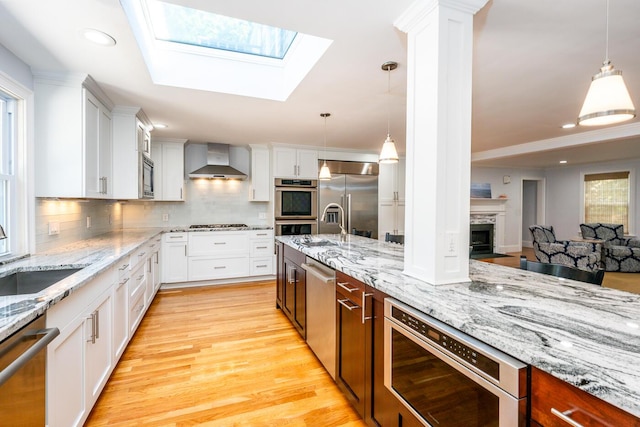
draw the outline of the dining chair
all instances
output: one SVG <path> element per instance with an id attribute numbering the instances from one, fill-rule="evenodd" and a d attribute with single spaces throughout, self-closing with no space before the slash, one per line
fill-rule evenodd
<path id="1" fill-rule="evenodd" d="M 601 285 L 604 277 L 605 271 L 601 269 L 593 271 L 582 270 L 577 268 L 559 264 L 545 263 L 527 260 L 526 256 L 522 255 L 520 258 L 520 267 L 521 269 L 573 280 L 585 282 L 598 285 Z"/>

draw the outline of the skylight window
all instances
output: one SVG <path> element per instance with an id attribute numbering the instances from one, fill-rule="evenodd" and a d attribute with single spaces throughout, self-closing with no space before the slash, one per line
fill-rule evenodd
<path id="1" fill-rule="evenodd" d="M 184 44 L 280 59 L 284 58 L 296 36 L 296 32 L 248 21 L 216 14 L 156 0 L 147 0 L 153 32 L 157 40 Z"/>
<path id="2" fill-rule="evenodd" d="M 254 97 L 282 101 L 287 99 L 332 44 L 332 40 L 212 13 L 214 2 L 202 2 L 207 10 L 193 9 L 174 4 L 169 0 L 120 0 L 154 84 Z M 244 8 L 236 7 L 240 14 Z"/>

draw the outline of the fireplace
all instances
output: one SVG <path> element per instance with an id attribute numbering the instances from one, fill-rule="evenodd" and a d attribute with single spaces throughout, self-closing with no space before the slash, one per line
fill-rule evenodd
<path id="1" fill-rule="evenodd" d="M 470 224 L 470 255 L 492 253 L 494 250 L 494 224 Z"/>

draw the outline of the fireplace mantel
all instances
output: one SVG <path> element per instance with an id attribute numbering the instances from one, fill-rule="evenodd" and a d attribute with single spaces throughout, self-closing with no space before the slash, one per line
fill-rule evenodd
<path id="1" fill-rule="evenodd" d="M 506 204 L 509 199 L 503 198 L 470 198 L 470 216 L 495 216 L 494 247 L 494 253 L 506 253 L 505 238 L 506 210 Z"/>

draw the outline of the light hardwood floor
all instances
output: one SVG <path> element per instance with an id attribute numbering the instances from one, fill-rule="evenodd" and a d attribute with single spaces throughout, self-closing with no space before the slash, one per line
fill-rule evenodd
<path id="1" fill-rule="evenodd" d="M 628 273 L 606 272 L 603 281 L 602 286 L 640 294 L 640 273 Z M 522 252 L 509 253 L 510 257 L 492 258 L 483 259 L 480 261 L 488 262 L 511 267 L 519 268 L 519 261 L 520 255 L 525 255 L 527 259 L 535 261 L 536 258 L 532 248 L 523 248 Z"/>
<path id="2" fill-rule="evenodd" d="M 112 375 L 87 422 L 86 426 L 129 426 L 136 425 L 159 426 L 330 426 L 361 427 L 365 425 L 342 395 L 333 381 L 282 313 L 275 308 L 275 281 L 160 291 Z"/>

